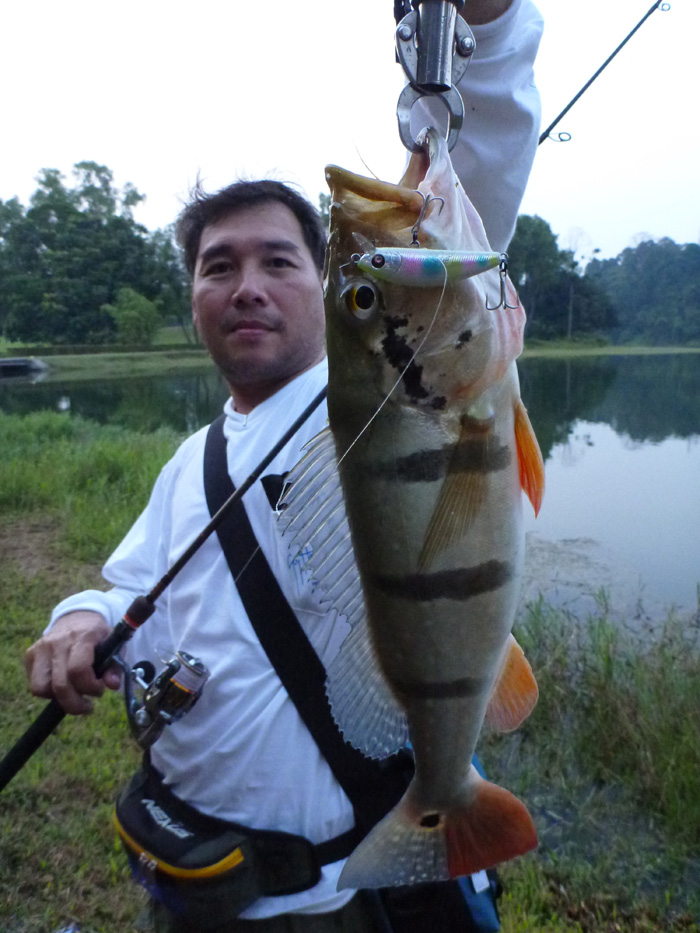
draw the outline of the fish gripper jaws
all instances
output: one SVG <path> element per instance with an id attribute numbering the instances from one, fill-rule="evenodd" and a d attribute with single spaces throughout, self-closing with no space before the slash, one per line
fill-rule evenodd
<path id="1" fill-rule="evenodd" d="M 464 119 L 464 108 L 461 96 L 455 85 L 463 75 L 475 47 L 474 37 L 466 22 L 458 13 L 465 0 L 417 0 L 416 7 L 399 22 L 396 32 L 396 45 L 397 55 L 408 81 L 399 97 L 397 111 L 400 138 L 406 149 L 415 153 L 421 150 L 410 134 L 410 115 L 413 105 L 422 97 L 436 97 L 442 100 L 447 109 L 449 117 L 447 136 L 448 150 L 453 149 Z"/>

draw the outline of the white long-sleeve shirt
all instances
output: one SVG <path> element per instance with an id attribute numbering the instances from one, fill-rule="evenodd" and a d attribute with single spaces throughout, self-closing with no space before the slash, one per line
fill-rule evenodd
<path id="1" fill-rule="evenodd" d="M 127 661 L 150 660 L 159 670 L 180 648 L 201 659 L 212 674 L 194 710 L 164 732 L 152 749 L 152 760 L 177 795 L 205 813 L 258 828 L 288 831 L 320 843 L 353 827 L 353 809 L 308 732 L 257 639 L 234 584 L 216 535 L 210 537 L 157 602 L 156 613 L 134 636 L 127 649 Z M 530 78 L 542 21 L 530 0 L 516 0 L 510 10 L 496 22 L 474 29 L 478 49 L 461 86 L 467 113 L 464 132 L 451 156 L 459 177 L 483 217 L 493 249 L 503 249 L 510 238 L 536 146 L 540 102 Z M 209 521 L 203 485 L 203 456 L 206 428 L 186 440 L 159 476 L 147 507 L 102 571 L 111 591 L 87 591 L 66 599 L 53 611 L 52 622 L 69 611 L 84 609 L 98 612 L 115 625 L 136 595 L 148 592 Z M 258 481 L 243 498 L 254 533 L 284 593 L 324 665 L 332 659 L 348 631 L 344 621 L 322 609 L 299 560 L 292 557 L 262 485 Z M 327 381 L 326 361 L 300 376 L 245 416 L 234 411 L 230 400 L 225 407 L 228 469 L 237 487 Z M 317 886 L 294 895 L 260 899 L 241 916 L 251 919 L 294 911 L 317 912 L 339 909 L 353 894 L 335 889 L 343 861 L 326 866 Z M 322 404 L 266 470 L 266 475 L 286 473 L 297 462 L 301 446 L 323 428 L 328 413 Z"/>

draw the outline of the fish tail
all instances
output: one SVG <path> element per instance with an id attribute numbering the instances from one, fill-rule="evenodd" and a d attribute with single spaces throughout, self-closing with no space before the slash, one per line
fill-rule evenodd
<path id="1" fill-rule="evenodd" d="M 474 797 L 468 806 L 454 808 L 445 815 L 445 834 L 449 874 L 452 878 L 471 874 L 523 854 L 537 846 L 537 834 L 531 817 L 524 804 L 510 792 L 491 782 L 479 779 Z"/>
<path id="2" fill-rule="evenodd" d="M 496 785 L 477 777 L 472 768 L 476 783 L 471 781 L 463 803 L 459 803 L 444 813 L 423 811 L 411 800 L 411 787 L 399 803 L 369 834 L 351 854 L 339 878 L 338 888 L 374 888 L 442 881 L 473 873 L 524 853 L 538 845 L 536 831 L 527 809 L 513 794 Z"/>

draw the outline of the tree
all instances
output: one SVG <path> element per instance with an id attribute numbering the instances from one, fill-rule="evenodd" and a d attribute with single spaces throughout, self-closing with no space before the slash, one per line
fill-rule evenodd
<path id="1" fill-rule="evenodd" d="M 158 300 L 165 320 L 171 319 L 179 325 L 188 344 L 195 344 L 197 340 L 192 322 L 189 279 L 184 263 L 183 253 L 177 244 L 175 236 L 175 225 L 171 224 L 162 230 L 155 231 L 150 238 L 153 251 L 152 260 L 153 264 L 152 275 L 154 284 L 158 289 Z"/>
<path id="2" fill-rule="evenodd" d="M 331 196 L 326 193 L 320 193 L 318 200 L 318 210 L 326 230 L 328 230 L 330 226 L 330 216 Z"/>
<path id="3" fill-rule="evenodd" d="M 43 169 L 38 178 L 38 186 L 26 209 L 16 200 L 0 205 L 0 316 L 6 336 L 18 340 L 53 343 L 97 343 L 112 340 L 116 332 L 115 319 L 103 310 L 106 305 L 114 305 L 120 288 L 129 288 L 151 301 L 158 302 L 165 313 L 181 313 L 187 288 L 183 269 L 165 249 L 162 238 L 133 221 L 132 210 L 144 197 L 129 183 L 121 191 L 114 187 L 112 171 L 96 162 L 77 162 L 73 171 L 74 184 L 71 188 L 57 169 Z"/>
<path id="4" fill-rule="evenodd" d="M 518 290 L 528 317 L 528 335 L 540 337 L 569 337 L 585 333 L 604 333 L 614 326 L 615 318 L 613 303 L 600 286 L 593 280 L 585 280 L 572 250 L 560 250 L 557 244 L 557 238 L 545 220 L 535 216 L 520 215 L 517 221 L 515 234 L 509 249 L 509 273 Z"/>
<path id="5" fill-rule="evenodd" d="M 117 341 L 126 345 L 149 346 L 162 323 L 162 315 L 156 304 L 132 289 L 127 287 L 118 289 L 116 305 L 105 304 L 101 310 L 111 317 L 115 321 Z"/>
<path id="6" fill-rule="evenodd" d="M 545 333 L 549 330 L 548 322 L 552 309 L 551 293 L 557 282 L 562 262 L 557 240 L 548 223 L 538 216 L 520 215 L 517 220 L 515 233 L 509 248 L 509 268 L 510 276 L 520 294 L 522 302 L 527 310 L 530 331 L 536 330 Z M 538 325 L 534 327 L 536 320 Z"/>
<path id="7" fill-rule="evenodd" d="M 656 344 L 680 344 L 700 341 L 700 246 L 693 244 L 679 245 L 667 237 L 658 241 L 646 240 L 626 249 L 616 258 L 602 261 L 594 260 L 587 267 L 586 278 L 605 291 L 617 312 L 619 325 L 615 336 L 622 341 L 639 340 Z"/>

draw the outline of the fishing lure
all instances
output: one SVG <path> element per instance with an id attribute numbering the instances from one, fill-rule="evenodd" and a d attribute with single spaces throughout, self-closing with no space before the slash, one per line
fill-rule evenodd
<path id="1" fill-rule="evenodd" d="M 362 255 L 355 254 L 352 258 L 359 269 L 375 278 L 395 284 L 419 287 L 430 287 L 443 286 L 446 282 L 465 279 L 502 265 L 505 254 L 493 252 L 466 252 L 409 247 L 373 248 Z"/>

